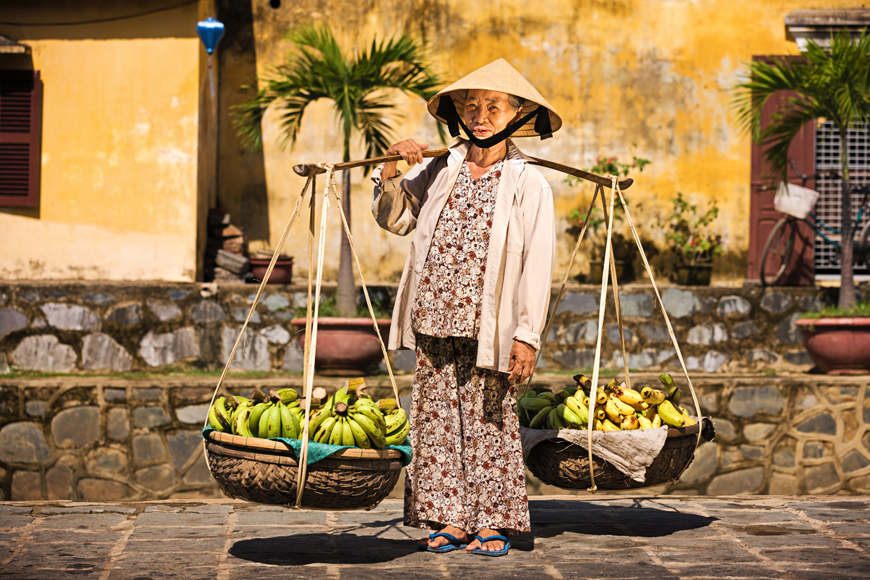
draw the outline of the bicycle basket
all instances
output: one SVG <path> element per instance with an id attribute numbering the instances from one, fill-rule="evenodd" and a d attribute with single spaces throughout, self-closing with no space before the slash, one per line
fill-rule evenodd
<path id="1" fill-rule="evenodd" d="M 804 219 L 813 209 L 819 196 L 818 192 L 814 190 L 789 183 L 780 182 L 774 198 L 774 207 L 776 211 L 790 215 L 799 219 Z"/>

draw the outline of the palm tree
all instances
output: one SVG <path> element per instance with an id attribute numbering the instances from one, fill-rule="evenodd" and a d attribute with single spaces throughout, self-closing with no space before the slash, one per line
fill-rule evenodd
<path id="1" fill-rule="evenodd" d="M 281 147 L 292 146 L 297 139 L 306 107 L 319 99 L 330 99 L 343 136 L 343 161 L 350 161 L 351 138 L 356 131 L 365 143 L 367 157 L 382 156 L 390 145 L 391 129 L 384 115 L 394 107 L 385 94 L 388 90 L 396 90 L 428 100 L 435 94 L 439 79 L 429 69 L 422 46 L 408 34 L 385 42 L 373 41 L 368 49 L 355 50 L 353 56 L 344 54 L 328 26 L 308 25 L 290 32 L 287 38 L 296 46 L 287 61 L 273 69 L 270 77 L 260 79 L 261 87 L 254 98 L 235 107 L 233 117 L 238 136 L 255 151 L 262 147 L 262 120 L 267 108 L 276 100 L 280 111 Z M 340 316 L 356 316 L 356 301 L 349 241 L 342 230 L 342 236 L 336 302 L 336 307 Z M 350 170 L 344 170 L 342 178 L 342 201 L 346 218 L 350 225 Z"/>
<path id="2" fill-rule="evenodd" d="M 736 85 L 734 102 L 741 127 L 751 133 L 753 140 L 768 146 L 765 156 L 776 173 L 777 180 L 786 181 L 789 145 L 804 125 L 819 118 L 829 119 L 839 131 L 842 181 L 842 225 L 841 284 L 838 302 L 839 308 L 849 308 L 855 305 L 855 290 L 853 264 L 853 240 L 851 186 L 848 160 L 847 129 L 870 120 L 870 36 L 865 29 L 857 39 L 853 40 L 847 31 L 835 35 L 828 50 L 809 39 L 803 59 L 788 59 L 773 57 L 770 62 L 755 61 L 749 64 L 748 80 Z M 762 111 L 768 99 L 782 90 L 794 93 L 773 115 L 768 126 L 762 130 L 761 123 Z"/>

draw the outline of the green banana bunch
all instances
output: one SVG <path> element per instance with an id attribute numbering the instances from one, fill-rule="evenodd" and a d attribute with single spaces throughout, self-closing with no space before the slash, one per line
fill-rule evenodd
<path id="1" fill-rule="evenodd" d="M 386 433 L 385 429 L 372 419 L 371 413 L 361 410 L 357 410 L 349 414 L 353 424 L 351 426 L 354 431 L 355 441 L 359 434 L 355 427 L 358 426 L 365 436 L 369 443 L 369 447 L 365 447 L 357 442 L 357 446 L 363 448 L 369 448 L 382 449 L 387 445 L 386 440 Z"/>
<path id="2" fill-rule="evenodd" d="M 556 404 L 556 397 L 551 393 L 543 393 L 537 394 L 530 391 L 528 394 L 519 400 L 518 404 L 527 410 L 537 412 L 545 408 L 553 406 Z"/>
<path id="3" fill-rule="evenodd" d="M 250 415 L 252 411 L 252 405 L 240 405 L 236 412 L 234 414 L 232 425 L 233 434 L 246 437 L 254 437 L 253 433 L 250 431 L 249 424 Z"/>
<path id="4" fill-rule="evenodd" d="M 538 410 L 535 415 L 531 418 L 529 426 L 531 428 L 543 428 L 547 421 L 550 413 L 556 406 L 551 404 Z"/>
<path id="5" fill-rule="evenodd" d="M 318 443 L 328 443 L 332 431 L 337 421 L 338 416 L 330 415 L 319 425 L 318 429 L 314 435 L 314 441 Z"/>
<path id="6" fill-rule="evenodd" d="M 681 395 L 681 390 L 675 384 L 672 378 L 669 374 L 666 373 L 659 376 L 660 381 L 666 389 L 667 393 L 667 399 L 672 402 L 674 406 L 679 406 Z"/>
<path id="7" fill-rule="evenodd" d="M 567 412 L 564 413 L 566 421 L 572 426 L 569 428 L 580 429 L 589 423 L 588 418 L 589 416 L 588 409 L 583 400 L 579 400 L 576 394 L 565 401 Z M 581 397 L 583 396 L 582 391 L 578 391 Z"/>
<path id="8" fill-rule="evenodd" d="M 232 411 L 227 405 L 227 399 L 222 396 L 216 399 L 214 403 L 210 408 L 208 414 L 209 425 L 214 429 L 221 432 L 232 431 L 232 426 L 231 419 L 232 415 Z"/>
<path id="9" fill-rule="evenodd" d="M 289 439 L 296 439 L 300 431 L 300 424 L 298 420 L 291 410 L 282 401 L 276 404 L 280 412 L 282 437 Z"/>
<path id="10" fill-rule="evenodd" d="M 298 392 L 291 388 L 285 388 L 278 390 L 270 390 L 270 395 L 273 400 L 277 397 L 285 404 L 290 404 L 298 399 Z"/>
<path id="11" fill-rule="evenodd" d="M 237 404 L 231 415 L 231 423 L 233 426 L 233 433 L 236 434 L 236 425 L 238 416 L 245 410 L 252 410 L 255 403 L 254 400 L 243 397 L 235 396 L 234 398 Z"/>
<path id="12" fill-rule="evenodd" d="M 249 421 L 249 428 L 252 433 L 259 434 L 259 426 L 260 420 L 263 415 L 273 404 L 271 401 L 258 403 L 253 406 Z"/>

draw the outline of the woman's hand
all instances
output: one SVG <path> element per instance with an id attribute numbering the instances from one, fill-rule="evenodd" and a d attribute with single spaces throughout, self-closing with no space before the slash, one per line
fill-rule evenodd
<path id="1" fill-rule="evenodd" d="M 411 139 L 407 139 L 394 144 L 387 150 L 386 155 L 400 155 L 405 162 L 411 166 L 423 162 L 423 157 L 422 152 L 429 148 L 429 144 L 420 144 Z M 389 179 L 397 174 L 397 162 L 389 162 L 385 164 L 381 173 L 381 179 Z"/>
<path id="2" fill-rule="evenodd" d="M 507 370 L 510 373 L 509 380 L 512 384 L 519 384 L 527 380 L 531 376 L 535 369 L 536 363 L 536 352 L 534 348 L 523 342 L 515 340 L 511 349 L 509 365 Z"/>

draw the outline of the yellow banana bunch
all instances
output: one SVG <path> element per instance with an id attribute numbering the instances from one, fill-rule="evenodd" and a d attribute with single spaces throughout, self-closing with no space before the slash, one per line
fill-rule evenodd
<path id="1" fill-rule="evenodd" d="M 639 423 L 639 429 L 648 429 L 652 428 L 652 423 L 645 415 L 638 414 L 637 418 Z"/>
<path id="2" fill-rule="evenodd" d="M 612 389 L 613 396 L 624 403 L 634 408 L 636 405 L 640 405 L 643 401 L 640 393 L 633 389 L 626 388 L 625 382 L 620 385 L 616 386 Z"/>
<path id="3" fill-rule="evenodd" d="M 636 414 L 631 414 L 633 415 L 624 416 L 620 425 L 622 430 L 633 430 L 638 429 L 640 425 L 639 420 Z"/>
<path id="4" fill-rule="evenodd" d="M 387 445 L 400 445 L 404 443 L 409 432 L 410 426 L 406 412 L 400 408 L 394 408 L 389 415 L 385 416 L 386 432 L 386 436 L 385 440 Z"/>
<path id="5" fill-rule="evenodd" d="M 663 423 L 673 427 L 682 427 L 685 423 L 685 419 L 683 415 L 668 399 L 658 405 L 657 413 Z"/>
<path id="6" fill-rule="evenodd" d="M 651 388 L 647 386 L 641 390 L 641 395 L 644 401 L 650 405 L 656 405 L 664 401 L 666 397 L 665 393 L 660 390 Z"/>

